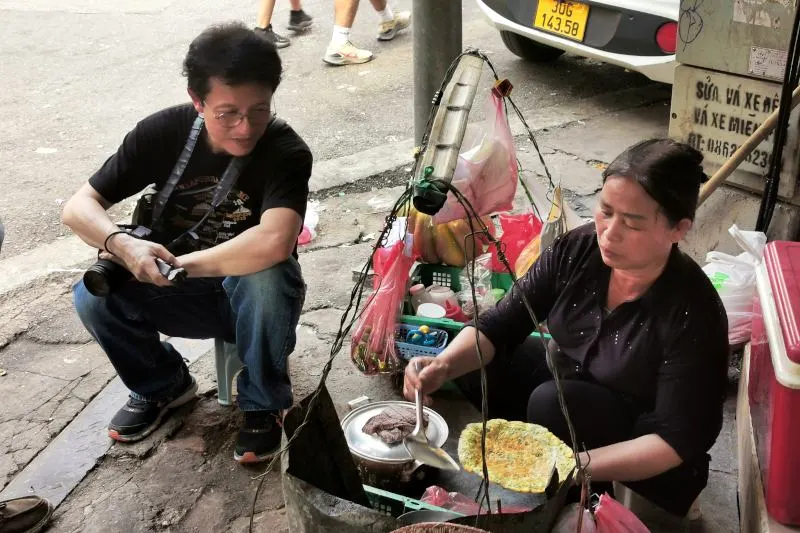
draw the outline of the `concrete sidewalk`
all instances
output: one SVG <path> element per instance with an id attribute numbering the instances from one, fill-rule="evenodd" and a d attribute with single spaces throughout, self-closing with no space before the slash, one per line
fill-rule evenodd
<path id="1" fill-rule="evenodd" d="M 112 445 L 100 437 L 96 465 L 76 488 L 33 486 L 66 496 L 56 514 L 52 531 L 144 531 L 245 531 L 256 483 L 253 472 L 232 462 L 232 446 L 239 420 L 237 410 L 216 405 L 213 360 L 207 353 L 208 344 L 198 343 L 186 347 L 183 353 L 197 359 L 191 366 L 201 385 L 201 399 L 178 412 L 160 431 L 135 446 Z M 96 408 L 100 400 L 91 401 L 115 375 L 103 354 L 90 340 L 71 309 L 69 286 L 78 273 L 62 272 L 11 286 L 0 301 L 0 315 L 12 318 L 0 330 L 0 367 L 8 371 L 0 380 L 0 395 L 9 400 L 9 409 L 1 415 L 0 443 L 7 452 L 0 456 L 0 488 L 28 491 L 27 479 L 43 479 L 36 476 L 37 461 L 48 456 L 47 449 L 79 413 Z M 390 152 L 354 155 L 351 160 L 383 161 L 383 170 L 375 167 L 360 176 L 352 174 L 339 188 L 318 190 L 322 209 L 318 238 L 299 254 L 309 288 L 292 367 L 296 396 L 302 397 L 316 386 L 352 289 L 352 270 L 364 264 L 388 209 L 402 189 L 385 186 L 402 183 L 404 166 L 411 162 L 407 147 Z M 590 109 L 561 110 L 548 121 L 540 114 L 533 122 L 550 170 L 563 184 L 570 205 L 578 216 L 590 216 L 602 168 L 625 147 L 645 137 L 666 135 L 668 106 L 661 102 L 638 108 L 630 97 L 627 104 L 594 102 Z M 726 425 L 714 451 L 712 479 L 703 497 L 703 522 L 691 524 L 692 531 L 727 533 L 737 531 L 735 491 L 735 453 L 732 416 L 726 416 Z M 335 362 L 327 384 L 340 413 L 348 400 L 369 392 L 375 399 L 395 394 L 385 378 L 365 378 L 349 362 L 346 347 Z M 282 532 L 286 527 L 278 478 L 270 473 L 256 507 L 256 531 Z M 517 137 L 524 178 L 542 187 L 544 173 L 530 143 Z M 125 390 L 108 388 L 101 397 L 106 411 L 114 411 L 124 401 Z M 68 270 L 91 257 L 56 257 L 51 249 L 50 262 Z M 108 420 L 98 408 L 94 420 L 84 421 L 82 426 L 101 435 Z M 329 164 L 331 176 L 343 174 L 350 165 L 342 160 Z M 80 441 L 64 439 L 75 448 L 88 447 L 86 433 L 72 432 Z M 0 262 L 0 272 L 9 272 L 10 266 Z"/>

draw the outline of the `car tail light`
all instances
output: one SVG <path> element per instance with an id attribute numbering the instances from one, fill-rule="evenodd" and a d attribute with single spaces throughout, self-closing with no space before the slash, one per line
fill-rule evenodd
<path id="1" fill-rule="evenodd" d="M 670 54 L 675 53 L 676 49 L 677 32 L 678 26 L 676 22 L 667 22 L 659 27 L 656 33 L 656 41 L 659 47 L 664 53 L 668 53 Z"/>

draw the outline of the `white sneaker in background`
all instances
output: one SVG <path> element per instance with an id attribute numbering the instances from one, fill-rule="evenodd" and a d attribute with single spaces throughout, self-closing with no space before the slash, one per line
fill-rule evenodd
<path id="1" fill-rule="evenodd" d="M 377 39 L 380 41 L 387 41 L 391 40 L 396 36 L 398 32 L 406 28 L 410 25 L 411 15 L 411 11 L 405 11 L 396 13 L 393 19 L 379 24 Z"/>
<path id="2" fill-rule="evenodd" d="M 326 51 L 325 55 L 322 60 L 329 64 L 339 66 L 351 64 L 358 64 L 365 63 L 373 59 L 373 53 L 368 50 L 358 48 L 349 41 L 339 46 L 329 46 Z"/>

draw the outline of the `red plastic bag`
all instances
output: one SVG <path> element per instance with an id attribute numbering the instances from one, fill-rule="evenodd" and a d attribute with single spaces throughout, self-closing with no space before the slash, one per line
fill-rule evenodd
<path id="1" fill-rule="evenodd" d="M 597 533 L 650 533 L 650 531 L 631 511 L 605 493 L 599 497 L 599 502 L 595 508 L 595 521 Z"/>
<path id="2" fill-rule="evenodd" d="M 469 516 L 477 515 L 479 511 L 479 507 L 478 503 L 466 496 L 456 492 L 447 492 L 447 490 L 438 486 L 431 486 L 426 489 L 420 501 Z M 503 514 L 508 513 L 519 513 L 531 511 L 532 508 L 513 506 L 503 506 L 501 510 Z M 480 513 L 486 514 L 487 510 L 483 508 Z M 492 512 L 497 512 L 494 508 Z"/>
<path id="3" fill-rule="evenodd" d="M 368 300 L 354 328 L 351 338 L 351 359 L 357 368 L 365 374 L 392 373 L 399 371 L 402 367 L 401 360 L 398 356 L 395 344 L 395 328 L 407 287 L 410 270 L 415 258 L 410 252 L 411 246 L 407 246 L 403 241 L 399 241 L 389 248 L 379 248 L 375 253 L 373 267 L 375 272 L 374 291 Z"/>
<path id="4" fill-rule="evenodd" d="M 542 222 L 532 213 L 510 215 L 506 214 L 498 215 L 502 231 L 500 239 L 505 248 L 505 255 L 509 265 L 513 268 L 521 252 L 530 241 L 540 233 L 542 226 Z M 497 256 L 497 250 L 495 246 L 490 246 L 492 257 L 491 267 L 494 272 L 507 272 L 506 268 L 499 260 Z"/>
<path id="5" fill-rule="evenodd" d="M 476 125 L 469 124 L 466 130 L 451 184 L 466 197 L 479 215 L 487 215 L 500 211 L 510 211 L 513 207 L 513 201 L 517 186 L 518 172 L 514 140 L 510 130 L 501 93 L 497 88 L 493 88 L 490 92 L 485 104 L 485 123 Z M 455 220 L 467 218 L 467 213 L 451 192 L 442 208 L 433 218 L 434 223 L 439 224 Z"/>

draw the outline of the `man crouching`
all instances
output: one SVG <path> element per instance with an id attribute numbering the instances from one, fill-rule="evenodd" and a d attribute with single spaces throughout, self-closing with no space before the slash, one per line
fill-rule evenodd
<path id="1" fill-rule="evenodd" d="M 245 419 L 238 436 L 234 457 L 239 463 L 266 461 L 281 444 L 280 412 L 293 404 L 286 359 L 295 346 L 295 331 L 305 296 L 305 286 L 297 259 L 296 244 L 305 212 L 313 157 L 307 145 L 285 122 L 273 116 L 271 102 L 281 78 L 281 62 L 274 45 L 241 24 L 227 24 L 208 28 L 191 43 L 183 65 L 192 102 L 165 109 L 142 120 L 125 137 L 121 146 L 64 206 L 62 219 L 84 242 L 100 250 L 101 266 L 74 287 L 74 301 L 79 318 L 106 353 L 131 395 L 107 427 L 112 438 L 126 443 L 140 440 L 156 429 L 168 411 L 193 399 L 198 387 L 179 353 L 158 335 L 194 338 L 222 338 L 235 343 L 245 367 L 237 379 L 238 402 Z M 105 210 L 152 185 L 156 192 L 141 196 L 133 219 L 138 228 L 121 228 L 110 219 Z"/>

